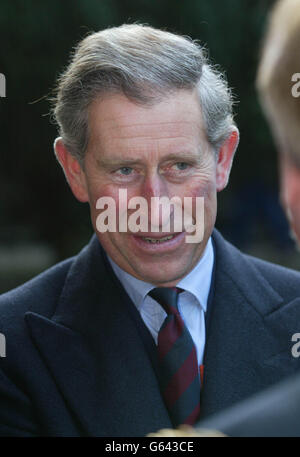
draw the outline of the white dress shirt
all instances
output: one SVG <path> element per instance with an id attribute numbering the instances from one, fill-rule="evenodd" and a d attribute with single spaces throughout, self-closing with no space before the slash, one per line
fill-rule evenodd
<path id="1" fill-rule="evenodd" d="M 210 237 L 206 247 L 201 258 L 197 264 L 176 286 L 184 290 L 179 294 L 178 307 L 180 313 L 193 339 L 197 352 L 198 366 L 202 365 L 205 345 L 205 315 L 212 277 L 214 258 L 214 252 L 211 239 Z M 108 258 L 115 273 L 131 299 L 137 308 L 145 324 L 148 328 L 153 337 L 156 344 L 158 333 L 167 315 L 163 308 L 153 299 L 147 295 L 155 286 L 140 280 L 127 273 L 122 269 L 108 256 Z"/>

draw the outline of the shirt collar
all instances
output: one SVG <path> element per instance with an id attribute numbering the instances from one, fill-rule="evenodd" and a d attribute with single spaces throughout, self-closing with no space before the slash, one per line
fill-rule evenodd
<path id="1" fill-rule="evenodd" d="M 206 311 L 211 282 L 214 260 L 214 252 L 211 237 L 210 237 L 204 252 L 201 258 L 196 265 L 176 286 L 181 288 L 195 296 L 202 307 L 204 311 Z M 154 288 L 153 284 L 145 282 L 134 277 L 123 270 L 107 255 L 109 261 L 116 275 L 125 289 L 127 293 L 135 305 L 140 310 L 146 295 Z"/>
<path id="2" fill-rule="evenodd" d="M 196 265 L 176 286 L 189 292 L 195 296 L 202 307 L 205 312 L 207 308 L 207 303 L 210 290 L 213 269 L 214 261 L 214 251 L 212 243 L 211 237 L 210 237 L 204 252 L 202 256 Z"/>

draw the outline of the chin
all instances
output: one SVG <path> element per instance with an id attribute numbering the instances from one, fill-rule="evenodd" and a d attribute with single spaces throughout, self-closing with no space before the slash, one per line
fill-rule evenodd
<path id="1" fill-rule="evenodd" d="M 154 271 L 154 268 L 148 268 L 136 271 L 136 276 L 140 279 L 146 282 L 156 285 L 165 285 L 172 286 L 178 283 L 182 278 L 185 274 L 181 267 L 180 269 L 175 269 L 170 271 L 170 267 L 167 271 L 165 271 L 157 265 L 155 266 L 158 271 Z"/>

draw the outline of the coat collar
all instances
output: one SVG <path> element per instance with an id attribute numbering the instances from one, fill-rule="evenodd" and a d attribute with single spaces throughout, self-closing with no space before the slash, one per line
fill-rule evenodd
<path id="1" fill-rule="evenodd" d="M 51 319 L 31 312 L 27 313 L 26 318 L 31 334 L 49 369 L 54 377 L 70 408 L 76 416 L 86 435 L 93 436 L 142 436 L 152 431 L 172 426 L 160 395 L 158 384 L 146 348 L 142 342 L 136 322 L 128 308 L 135 309 L 123 288 L 119 287 L 118 280 L 108 271 L 103 251 L 97 239 L 94 235 L 91 241 L 76 258 L 70 269 L 55 313 Z"/>
<path id="2" fill-rule="evenodd" d="M 90 243 L 75 259 L 70 269 L 55 313 L 50 319 L 33 312 L 27 312 L 26 318 L 32 337 L 50 371 L 70 408 L 80 424 L 84 434 L 91 436 L 139 436 L 171 425 L 160 394 L 156 376 L 137 324 L 140 317 L 133 315 L 136 310 L 115 276 L 109 269 L 106 257 L 97 239 L 94 235 Z M 299 305 L 299 299 L 283 306 L 283 299 L 266 280 L 250 260 L 222 238 L 216 229 L 213 234 L 216 255 L 215 276 L 215 287 L 211 308 L 211 317 L 206 340 L 204 386 L 202 394 L 202 416 L 212 413 L 233 403 L 278 380 L 290 371 L 290 338 L 284 329 L 292 328 L 293 308 Z"/>
<path id="3" fill-rule="evenodd" d="M 283 298 L 264 277 L 251 258 L 243 254 L 237 249 L 223 239 L 216 229 L 213 234 L 216 256 L 214 291 L 210 320 L 207 334 L 204 363 L 204 382 L 201 411 L 202 417 L 228 406 L 279 380 L 291 372 L 296 363 L 291 356 L 290 331 L 293 327 L 293 310 L 299 309 L 300 300 L 296 299 L 289 303 L 285 303 Z"/>

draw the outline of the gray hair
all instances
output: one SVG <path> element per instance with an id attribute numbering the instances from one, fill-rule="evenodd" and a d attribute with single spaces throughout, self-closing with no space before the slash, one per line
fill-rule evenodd
<path id="1" fill-rule="evenodd" d="M 82 162 L 88 143 L 88 107 L 95 98 L 110 93 L 122 93 L 134 102 L 147 105 L 155 103 L 167 95 L 180 89 L 190 90 L 197 88 L 208 140 L 216 151 L 230 134 L 234 125 L 232 112 L 233 100 L 231 92 L 223 75 L 209 64 L 204 48 L 189 38 L 143 25 L 127 24 L 90 34 L 79 43 L 74 51 L 70 64 L 58 80 L 52 113 L 59 127 L 59 132 L 65 145 L 73 156 Z"/>

